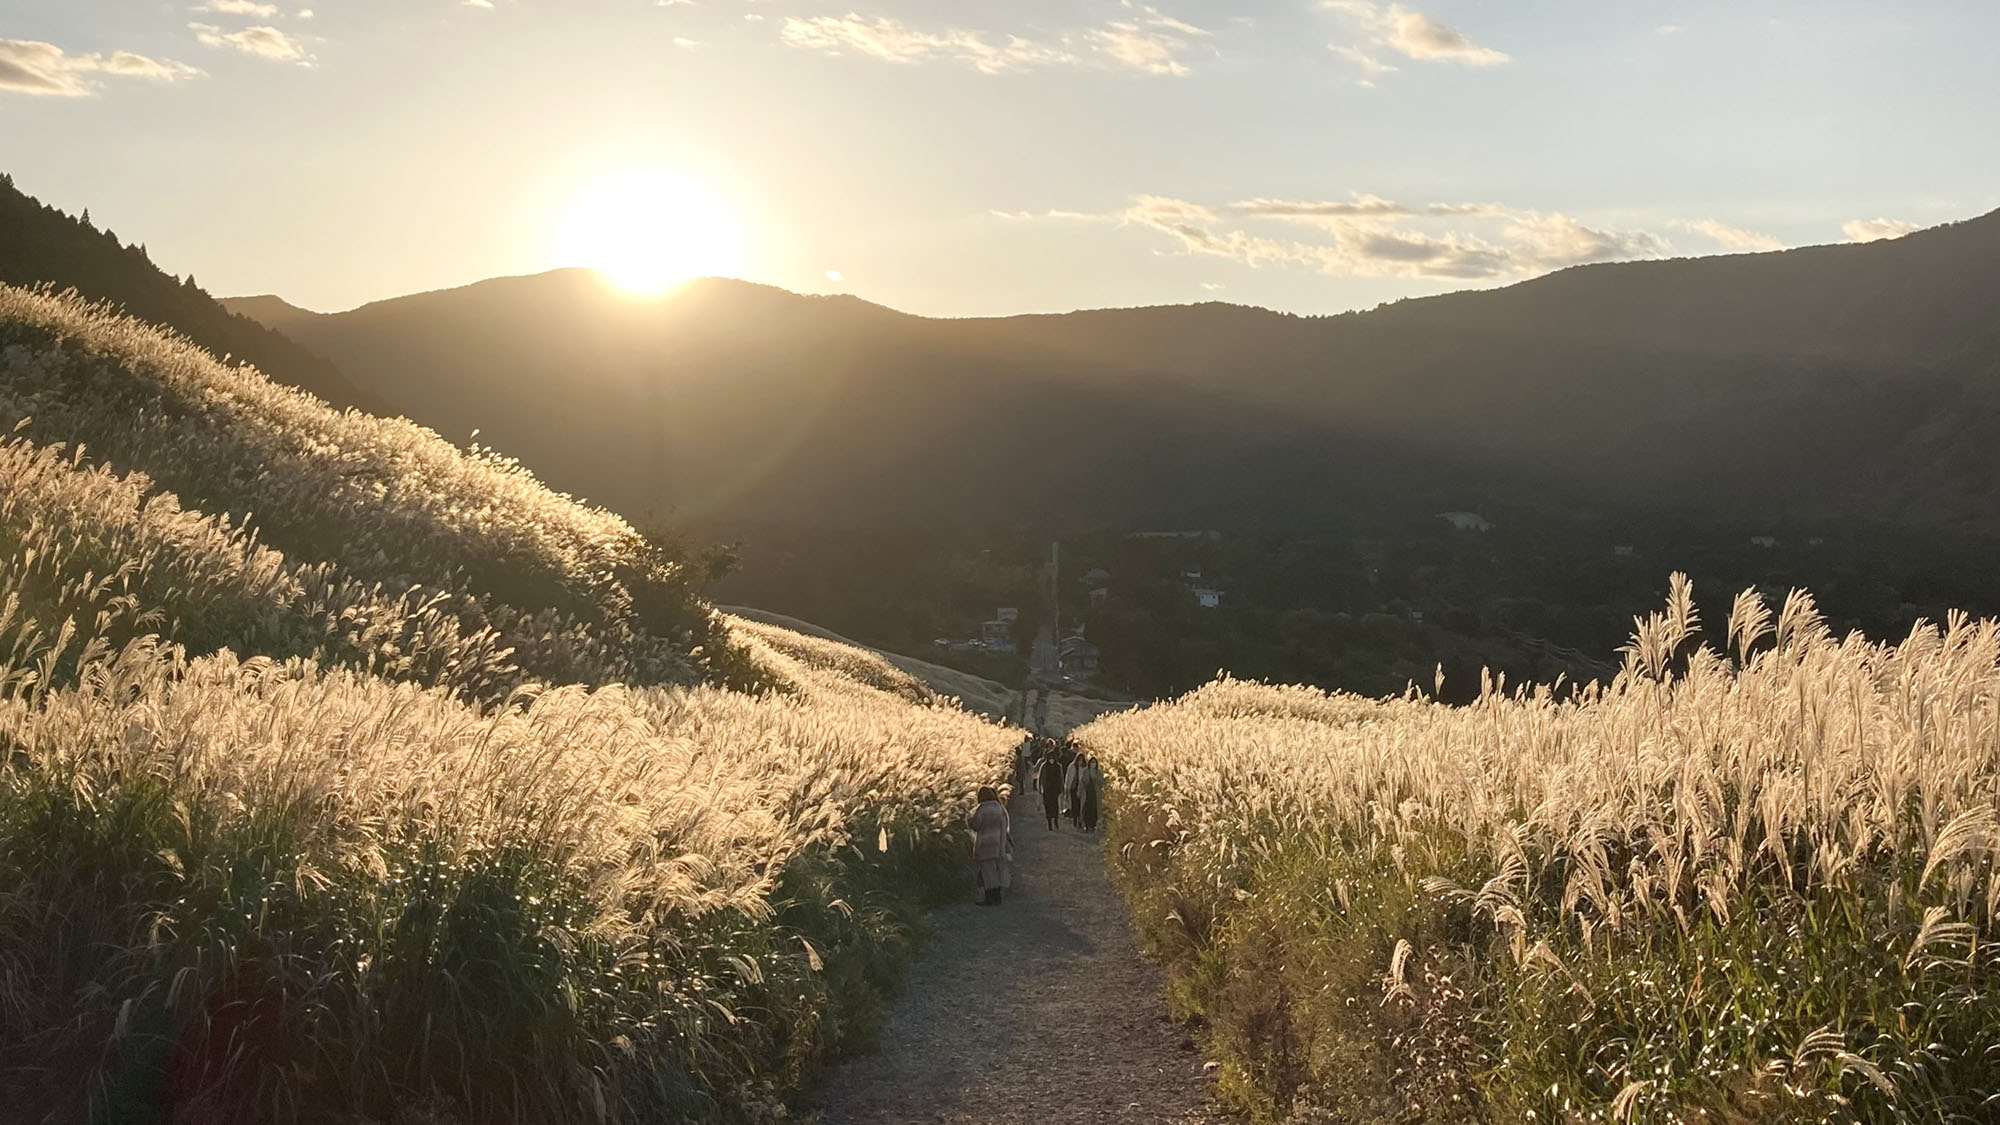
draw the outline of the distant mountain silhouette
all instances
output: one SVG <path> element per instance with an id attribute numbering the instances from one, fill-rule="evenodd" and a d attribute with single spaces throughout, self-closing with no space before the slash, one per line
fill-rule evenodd
<path id="1" fill-rule="evenodd" d="M 747 283 L 704 279 L 654 302 L 624 298 L 587 271 L 567 270 L 376 302 L 342 314 L 313 314 L 268 297 L 226 302 L 333 360 L 368 392 L 458 441 L 470 435 L 521 459 L 553 483 L 629 512 L 671 508 L 698 524 L 836 523 L 891 518 L 974 522 L 1034 518 L 1104 527 L 1173 527 L 1338 520 L 1358 506 L 1489 502 L 1669 513 L 1700 520 L 1881 523 L 1993 532 L 2000 522 L 2000 212 L 1888 241 L 1719 257 L 1582 266 L 1503 289 L 1398 302 L 1372 311 L 1315 319 L 1215 303 L 956 321 L 909 316 L 849 297 L 809 297 Z"/>
<path id="2" fill-rule="evenodd" d="M 112 301 L 134 316 L 173 329 L 217 355 L 252 364 L 271 378 L 309 391 L 337 407 L 353 406 L 376 413 L 385 413 L 386 402 L 361 392 L 325 359 L 306 350 L 256 318 L 232 314 L 189 278 L 182 281 L 156 267 L 141 244 L 123 245 L 112 231 L 96 229 L 85 214 L 74 218 L 19 191 L 8 176 L 0 175 L 0 282 L 25 286 L 47 283 L 59 291 L 73 288 L 88 299 Z"/>

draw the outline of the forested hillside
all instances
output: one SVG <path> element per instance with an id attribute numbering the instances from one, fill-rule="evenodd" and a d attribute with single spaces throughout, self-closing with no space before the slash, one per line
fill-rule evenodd
<path id="1" fill-rule="evenodd" d="M 0 593 L 0 1103 L 8 1120 L 513 1122 L 573 1119 L 767 1121 L 835 1055 L 867 1045 L 929 899 L 960 889 L 960 807 L 998 773 L 1016 736 L 957 707 L 871 652 L 714 613 L 679 560 L 615 516 L 553 492 L 497 453 L 457 448 L 413 424 L 342 412 L 141 323 L 49 293 L 0 288 Z"/>
<path id="2" fill-rule="evenodd" d="M 1454 699 L 1489 665 L 1520 676 L 1590 678 L 1640 608 L 1656 599 L 1659 564 L 1688 568 L 1713 585 L 1813 586 L 1837 624 L 1889 635 L 1951 607 L 1991 610 L 1990 564 L 2000 537 L 2000 359 L 1990 307 L 2000 307 L 2000 213 L 1881 242 L 1707 258 L 1585 266 L 1502 289 L 1401 302 L 1367 312 L 1315 319 L 1218 304 L 968 320 L 918 319 L 848 297 L 810 297 L 728 280 L 697 281 L 662 299 L 629 299 L 582 270 L 496 280 L 320 316 L 265 296 L 235 304 L 337 360 L 370 389 L 457 439 L 478 431 L 551 479 L 642 520 L 742 544 L 740 569 L 717 589 L 723 597 L 797 615 L 889 649 L 911 651 L 969 633 L 1003 604 L 1037 615 L 1048 540 L 1063 539 L 1071 559 L 1062 615 L 1103 646 L 1105 679 L 1140 695 L 1187 691 L 1219 668 L 1379 694 L 1446 666 Z M 1226 592 L 1214 611 L 1195 607 L 1183 570 Z M 1436 517 L 1447 510 L 1479 513 L 1494 529 L 1458 534 Z M 1111 575 L 1094 602 L 1074 577 L 1096 567 Z M 1124 539 L 1151 531 L 1212 531 L 1213 539 Z"/>
<path id="3" fill-rule="evenodd" d="M 384 401 L 358 388 L 328 362 L 256 320 L 231 313 L 195 283 L 192 275 L 180 280 L 153 263 L 143 243 L 122 244 L 114 232 L 93 226 L 86 211 L 76 217 L 42 204 L 17 188 L 9 175 L 0 175 L 0 283 L 26 287 L 46 284 L 58 291 L 73 289 L 86 298 L 112 302 L 139 319 L 176 330 L 215 355 L 253 365 L 277 381 L 302 388 L 337 406 L 383 411 Z"/>
<path id="4" fill-rule="evenodd" d="M 2000 344 L 1989 309 L 2000 303 L 2000 213 L 1881 242 L 1712 258 L 1583 266 L 1500 290 L 1401 302 L 1366 313 L 1312 319 L 1212 304 L 985 320 L 924 320 L 844 297 L 804 297 L 741 283 L 701 280 L 658 302 L 623 299 L 580 271 L 498 280 L 317 317 L 260 300 L 236 306 L 282 326 L 399 408 L 453 435 L 481 429 L 560 483 L 628 510 L 655 508 L 721 524 L 888 519 L 919 509 L 966 518 L 1062 517 L 1087 527 L 1238 526 L 1254 521 L 1326 522 L 1386 502 L 1468 507 L 1488 499 L 1666 512 L 1696 520 L 1785 518 L 1995 530 Z"/>

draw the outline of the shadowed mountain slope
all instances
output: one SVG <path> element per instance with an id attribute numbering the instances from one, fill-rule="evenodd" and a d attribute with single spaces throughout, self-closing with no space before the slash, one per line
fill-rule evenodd
<path id="1" fill-rule="evenodd" d="M 1473 502 L 1493 496 L 1730 520 L 1772 518 L 1992 526 L 2000 440 L 2000 341 L 1990 309 L 2000 306 L 2000 212 L 1884 242 L 1710 258 L 1584 266 L 1503 289 L 1400 302 L 1368 312 L 1313 319 L 1219 304 L 964 320 L 915 318 L 847 297 L 808 297 L 747 283 L 705 279 L 657 301 L 622 298 L 585 270 L 500 279 L 319 316 L 264 298 L 234 304 L 334 360 L 369 392 L 455 438 L 474 430 L 558 483 L 627 511 L 670 508 L 696 523 L 1042 516 L 1103 527 L 1333 518 L 1352 504 Z"/>

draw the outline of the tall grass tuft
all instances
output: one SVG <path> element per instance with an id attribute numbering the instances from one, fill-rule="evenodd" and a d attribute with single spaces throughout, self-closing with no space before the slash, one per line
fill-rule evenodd
<path id="1" fill-rule="evenodd" d="M 1126 794 L 1113 839 L 1116 871 L 1153 948 L 1168 963 L 1177 1010 L 1202 1021 L 1225 1094 L 1256 1120 L 1519 1121 L 1983 1121 L 2000 1109 L 2000 953 L 1996 953 L 1996 623 L 1955 616 L 1888 644 L 1832 635 L 1802 590 L 1773 610 L 1752 590 L 1735 599 L 1721 652 L 1702 644 L 1691 586 L 1676 574 L 1666 609 L 1639 621 L 1615 679 L 1574 689 L 1489 682 L 1477 703 L 1451 708 L 1411 693 L 1387 701 L 1221 679 L 1175 702 L 1099 720 L 1077 736 L 1103 758 Z"/>
<path id="2" fill-rule="evenodd" d="M 718 615 L 699 599 L 687 567 L 618 517 L 545 487 L 517 462 L 477 445 L 462 449 L 411 422 L 331 409 L 305 392 L 273 384 L 251 368 L 227 366 L 178 336 L 67 296 L 0 285 L 0 426 L 41 447 L 61 445 L 121 474 L 143 476 L 148 495 L 169 494 L 182 506 L 254 531 L 259 542 L 302 564 L 331 565 L 350 581 L 400 592 L 420 587 L 458 618 L 465 633 L 492 632 L 529 677 L 547 682 L 687 683 L 702 680 L 755 687 L 755 674 Z"/>
<path id="3" fill-rule="evenodd" d="M 551 492 L 495 456 L 464 453 L 409 424 L 340 413 L 144 327 L 67 299 L 0 287 L 0 412 L 16 430 L 0 441 L 0 1118 L 11 1121 L 631 1122 L 771 1120 L 832 1055 L 867 1045 L 929 897 L 963 891 L 962 808 L 1000 772 L 1014 737 L 932 694 L 870 653 L 713 614 L 675 568 L 618 519 Z"/>

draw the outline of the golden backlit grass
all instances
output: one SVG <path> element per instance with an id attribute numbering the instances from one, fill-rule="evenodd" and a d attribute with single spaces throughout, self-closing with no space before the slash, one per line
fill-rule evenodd
<path id="1" fill-rule="evenodd" d="M 528 474 L 404 424 L 334 412 L 145 328 L 59 298 L 0 289 L 0 409 L 33 418 L 0 445 L 0 1100 L 11 1120 L 497 1122 L 771 1119 L 831 1055 L 867 1044 L 927 898 L 964 891 L 963 809 L 1002 769 L 1014 736 L 946 702 L 870 652 L 711 614 L 621 521 L 542 488 Z M 679 684 L 697 669 L 723 683 Z"/>
<path id="2" fill-rule="evenodd" d="M 1123 787 L 1115 864 L 1152 943 L 1169 961 L 1180 1010 L 1206 1018 L 1227 1094 L 1261 1119 L 1324 1112 L 1331 1120 L 1484 1121 L 1987 1120 L 2000 1106 L 2000 956 L 1996 956 L 1996 625 L 1957 617 L 1889 644 L 1829 634 L 1806 594 L 1794 592 L 1775 613 L 1752 591 L 1737 597 L 1719 648 L 1699 644 L 1691 587 L 1678 575 L 1666 610 L 1642 620 L 1615 681 L 1574 691 L 1489 683 L 1478 703 L 1450 708 L 1415 694 L 1383 701 L 1223 679 L 1170 704 L 1101 719 L 1079 733 Z"/>
<path id="3" fill-rule="evenodd" d="M 83 663 L 72 686 L 15 692 L 0 705 L 0 855 L 0 1030 L 18 1104 L 79 1111 L 276 1116 L 333 1108 L 385 1120 L 415 1103 L 472 1121 L 751 1115 L 810 1074 L 826 1050 L 855 1045 L 888 978 L 884 949 L 902 943 L 907 904 L 955 881 L 962 858 L 952 825 L 1013 739 L 970 715 L 855 686 L 837 671 L 812 668 L 789 692 L 752 696 L 723 689 L 556 688 L 524 693 L 494 709 L 362 672 L 220 655 L 191 661 L 143 639 Z"/>
<path id="4" fill-rule="evenodd" d="M 0 285 L 0 426 L 41 447 L 62 446 L 120 474 L 140 474 L 148 500 L 169 495 L 182 507 L 247 528 L 298 565 L 332 565 L 349 582 L 383 586 L 392 599 L 419 588 L 467 634 L 490 630 L 528 678 L 552 682 L 750 682 L 718 618 L 696 595 L 686 570 L 618 516 L 547 488 L 516 461 L 475 444 L 463 449 L 410 421 L 331 409 L 309 394 L 271 382 L 251 368 L 227 365 L 180 337 L 70 296 Z"/>
<path id="5" fill-rule="evenodd" d="M 900 654 L 876 651 L 881 659 L 894 668 L 921 682 L 940 696 L 955 699 L 966 709 L 993 718 L 1004 718 L 1016 703 L 1016 693 L 1001 683 L 952 668 Z M 741 620 L 775 626 L 791 634 L 832 641 L 858 650 L 865 646 L 815 625 L 769 611 L 744 607 L 723 607 Z"/>

